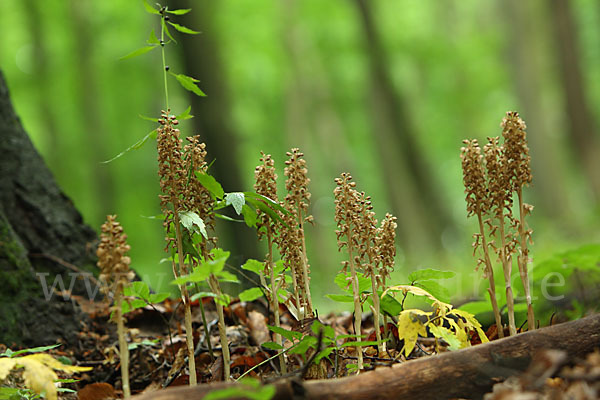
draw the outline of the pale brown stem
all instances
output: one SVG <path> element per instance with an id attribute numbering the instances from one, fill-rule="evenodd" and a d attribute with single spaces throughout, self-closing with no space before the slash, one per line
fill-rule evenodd
<path id="1" fill-rule="evenodd" d="M 489 255 L 487 239 L 486 239 L 484 226 L 480 210 L 477 214 L 482 242 L 485 263 L 486 273 L 489 282 L 488 293 L 490 294 L 490 298 L 495 318 L 499 338 L 504 338 L 504 331 L 496 296 L 495 283 L 492 263 Z"/>
<path id="2" fill-rule="evenodd" d="M 302 270 L 303 278 L 304 286 L 303 284 L 305 294 L 304 298 L 306 299 L 306 307 L 304 315 L 310 315 L 313 313 L 313 309 L 310 288 L 309 281 L 307 252 L 306 248 L 306 244 L 303 226 L 303 219 L 301 211 L 299 209 L 298 213 L 299 219 L 299 228 L 302 238 Z"/>
<path id="3" fill-rule="evenodd" d="M 374 324 L 376 336 L 376 340 L 378 341 L 378 350 L 379 354 L 383 354 L 385 351 L 385 346 L 381 341 L 380 322 L 379 318 L 380 312 L 380 304 L 379 297 L 377 291 L 376 278 L 373 270 L 373 274 L 371 276 L 372 292 L 373 308 Z"/>
<path id="4" fill-rule="evenodd" d="M 279 303 L 277 293 L 278 288 L 276 284 L 276 279 L 273 260 L 272 249 L 272 234 L 271 227 L 269 224 L 267 227 L 268 253 L 268 260 L 267 260 L 271 283 L 271 305 L 273 312 L 274 323 L 276 327 L 280 327 Z M 280 371 L 282 375 L 287 373 L 284 355 L 282 352 L 279 356 Z M 281 335 L 274 333 L 274 340 L 278 345 L 282 346 L 282 340 Z"/>
<path id="5" fill-rule="evenodd" d="M 184 304 L 185 317 L 186 341 L 188 352 L 189 384 L 193 386 L 197 385 L 197 381 L 195 361 L 194 350 L 191 310 L 191 305 L 188 292 L 185 284 L 180 286 L 182 297 Z M 180 225 L 177 208 L 175 206 L 174 213 L 174 223 L 176 230 L 176 239 L 178 254 L 179 270 L 182 275 L 187 272 L 184 262 L 185 255 L 182 246 L 182 238 Z"/>
<path id="6" fill-rule="evenodd" d="M 502 262 L 505 282 L 506 290 L 506 299 L 508 315 L 509 328 L 510 336 L 516 335 L 516 329 L 514 313 L 514 301 L 511 283 L 511 274 L 512 266 L 510 257 L 506 253 L 506 242 L 504 226 L 504 213 L 498 218 L 500 237 L 501 235 L 501 240 L 500 257 Z"/>
<path id="7" fill-rule="evenodd" d="M 527 267 L 528 261 L 527 234 L 524 223 L 525 211 L 523 206 L 522 189 L 520 186 L 517 191 L 519 203 L 519 214 L 520 212 L 519 228 L 520 242 L 521 250 L 517 260 L 521 279 L 523 285 L 526 298 L 527 310 L 528 330 L 535 330 L 535 319 L 532 304 Z"/>
<path id="8" fill-rule="evenodd" d="M 226 328 L 224 318 L 223 305 L 216 301 L 215 302 L 219 321 L 218 325 L 222 350 L 223 361 L 224 371 L 224 380 L 229 382 L 230 378 L 230 355 L 228 346 L 228 342 L 226 332 Z M 212 292 L 216 294 L 218 298 L 222 297 L 222 293 L 220 287 L 217 277 L 213 273 L 209 277 L 208 282 Z"/>
<path id="9" fill-rule="evenodd" d="M 354 295 L 354 303 L 355 317 L 354 321 L 355 333 L 357 336 L 356 341 L 362 341 L 361 334 L 362 308 L 360 301 L 360 296 L 357 273 L 354 263 L 352 251 L 352 242 L 351 231 L 348 234 L 348 247 L 349 263 L 351 272 L 353 293 Z M 363 369 L 363 360 L 362 347 L 358 346 L 356 347 L 357 355 L 357 374 Z"/>
<path id="10" fill-rule="evenodd" d="M 119 344 L 119 354 L 121 366 L 122 389 L 124 398 L 127 399 L 131 396 L 129 380 L 129 354 L 124 323 L 124 319 L 122 313 L 122 285 L 118 284 L 115 295 L 115 314 L 117 325 L 117 329 Z"/>

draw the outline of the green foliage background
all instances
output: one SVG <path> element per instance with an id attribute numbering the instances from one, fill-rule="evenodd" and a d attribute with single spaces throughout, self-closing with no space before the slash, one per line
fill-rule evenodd
<path id="1" fill-rule="evenodd" d="M 396 284 L 418 267 L 432 267 L 460 272 L 448 285 L 455 299 L 473 297 L 484 289 L 469 246 L 476 221 L 466 219 L 459 154 L 462 138 L 500 135 L 499 123 L 507 110 L 517 109 L 528 124 L 529 137 L 537 135 L 544 148 L 530 145 L 532 158 L 549 159 L 555 170 L 534 169 L 534 186 L 525 194 L 536 207 L 530 223 L 534 230 L 533 258 L 541 260 L 580 244 L 599 242 L 599 206 L 582 169 L 569 132 L 567 108 L 549 8 L 553 2 L 534 0 L 523 5 L 516 1 L 372 1 L 368 2 L 382 45 L 383 61 L 392 78 L 389 89 L 397 94 L 406 108 L 421 160 L 429 167 L 436 191 L 450 219 L 435 242 L 407 247 L 398 241 Z M 211 26 L 189 25 L 218 44 L 220 67 L 203 78 L 186 69 L 181 44 L 167 48 L 171 70 L 201 78 L 200 87 L 212 79 L 222 82 L 231 103 L 221 116 L 235 134 L 236 151 L 215 162 L 239 170 L 246 186 L 225 191 L 252 190 L 254 168 L 262 151 L 272 154 L 282 177 L 286 150 L 298 146 L 305 152 L 312 181 L 314 226 L 307 228 L 315 301 L 322 311 L 334 307 L 325 297 L 342 260 L 336 249 L 333 216 L 333 178 L 343 171 L 351 171 L 360 189 L 371 195 L 379 218 L 393 207 L 385 177 L 395 171 L 382 159 L 375 138 L 381 125 L 373 105 L 369 45 L 356 1 L 340 0 L 267 1 L 221 0 L 217 2 L 191 2 L 192 14 L 209 19 Z M 129 236 L 133 266 L 154 288 L 167 287 L 171 276 L 167 264 L 160 264 L 164 245 L 161 222 L 143 217 L 159 214 L 155 148 L 152 143 L 109 164 L 102 164 L 141 138 L 156 126 L 137 115 L 157 116 L 163 106 L 162 75 L 159 51 L 124 61 L 118 59 L 144 44 L 157 19 L 144 12 L 141 1 L 124 2 L 69 0 L 1 0 L 0 25 L 3 29 L 0 63 L 22 122 L 61 186 L 92 226 L 99 228 L 106 215 L 116 213 Z M 575 24 L 583 89 L 594 122 L 600 119 L 600 5 L 590 0 L 572 0 L 570 4 Z M 181 113 L 192 100 L 172 79 L 169 89 L 173 112 Z M 531 81 L 520 79 L 515 53 L 522 46 L 538 86 L 528 86 Z M 523 106 L 528 95 L 538 111 L 532 122 Z M 195 134 L 193 120 L 183 122 L 184 134 Z M 516 27 L 515 12 L 525 16 L 526 25 Z M 216 60 L 197 54 L 204 64 L 209 66 Z M 208 92 L 201 102 L 210 102 L 214 93 Z M 397 157 L 406 157 L 405 149 L 397 148 Z M 536 185 L 538 177 L 554 185 Z M 408 181 L 393 182 L 402 190 Z M 555 203 L 553 193 L 565 200 Z M 182 3 L 168 2 L 172 9 Z M 597 130 L 590 133 L 599 141 Z"/>

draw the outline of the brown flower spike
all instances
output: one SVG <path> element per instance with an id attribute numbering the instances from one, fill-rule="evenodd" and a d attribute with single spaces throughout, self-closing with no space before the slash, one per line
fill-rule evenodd
<path id="1" fill-rule="evenodd" d="M 100 281 L 108 284 L 102 290 L 108 294 L 110 285 L 114 294 L 114 318 L 117 324 L 117 329 L 119 341 L 119 352 L 121 364 L 122 387 L 125 399 L 130 397 L 129 374 L 128 370 L 129 362 L 129 357 L 128 346 L 125 335 L 125 331 L 124 320 L 121 309 L 123 297 L 123 288 L 134 278 L 134 272 L 129 270 L 130 261 L 130 257 L 126 255 L 131 248 L 126 241 L 127 237 L 119 223 L 114 215 L 108 215 L 106 221 L 102 226 L 101 241 L 98 247 L 97 252 L 98 260 L 97 264 L 100 269 Z"/>

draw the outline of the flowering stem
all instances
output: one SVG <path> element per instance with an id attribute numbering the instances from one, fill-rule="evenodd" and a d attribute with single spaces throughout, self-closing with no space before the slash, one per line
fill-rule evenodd
<path id="1" fill-rule="evenodd" d="M 519 203 L 519 210 L 520 214 L 519 227 L 520 242 L 521 250 L 517 260 L 520 274 L 526 298 L 528 326 L 528 330 L 535 330 L 535 321 L 530 290 L 527 267 L 528 259 L 527 236 L 524 223 L 525 211 L 522 195 L 522 188 L 518 187 L 517 192 Z"/>

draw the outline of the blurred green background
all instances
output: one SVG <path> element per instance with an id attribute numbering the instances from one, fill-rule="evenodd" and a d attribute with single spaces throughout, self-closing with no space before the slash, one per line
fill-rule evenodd
<path id="1" fill-rule="evenodd" d="M 210 159 L 217 159 L 212 170 L 227 191 L 251 190 L 261 150 L 273 155 L 282 178 L 286 151 L 295 146 L 304 150 L 311 180 L 313 227 L 307 227 L 313 298 L 322 312 L 341 306 L 326 299 L 342 259 L 336 248 L 333 214 L 333 179 L 345 170 L 353 174 L 359 189 L 371 195 L 379 219 L 388 211 L 399 217 L 397 270 L 391 283 L 400 284 L 415 268 L 430 267 L 460 272 L 447 285 L 455 300 L 479 297 L 485 286 L 471 253 L 471 237 L 477 222 L 466 218 L 459 153 L 462 139 L 501 135 L 500 122 L 507 110 L 518 110 L 527 124 L 535 180 L 524 196 L 536 207 L 529 223 L 534 230 L 533 260 L 543 260 L 560 251 L 600 241 L 600 132 L 600 3 L 589 0 L 498 0 L 390 1 L 376 0 L 166 1 L 170 8 L 193 8 L 192 13 L 172 20 L 203 33 L 192 37 L 173 31 L 178 43 L 166 46 L 170 70 L 197 78 L 208 97 L 194 98 L 169 77 L 170 104 L 176 115 L 191 104 L 195 118 L 181 124 L 184 135 L 200 134 L 207 143 Z M 170 268 L 159 261 L 165 256 L 161 223 L 144 217 L 159 214 L 156 152 L 153 141 L 108 164 L 103 164 L 156 128 L 138 115 L 157 117 L 164 106 L 161 58 L 158 50 L 123 62 L 119 58 L 144 45 L 151 29 L 160 30 L 157 18 L 145 12 L 141 1 L 39 0 L 0 0 L 0 21 L 3 33 L 0 49 L 0 68 L 6 76 L 18 115 L 59 183 L 89 223 L 98 230 L 106 215 L 117 213 L 129 237 L 134 268 L 156 289 L 170 289 Z M 249 228 L 220 221 L 221 246 L 232 251 L 234 264 L 264 254 Z"/>

